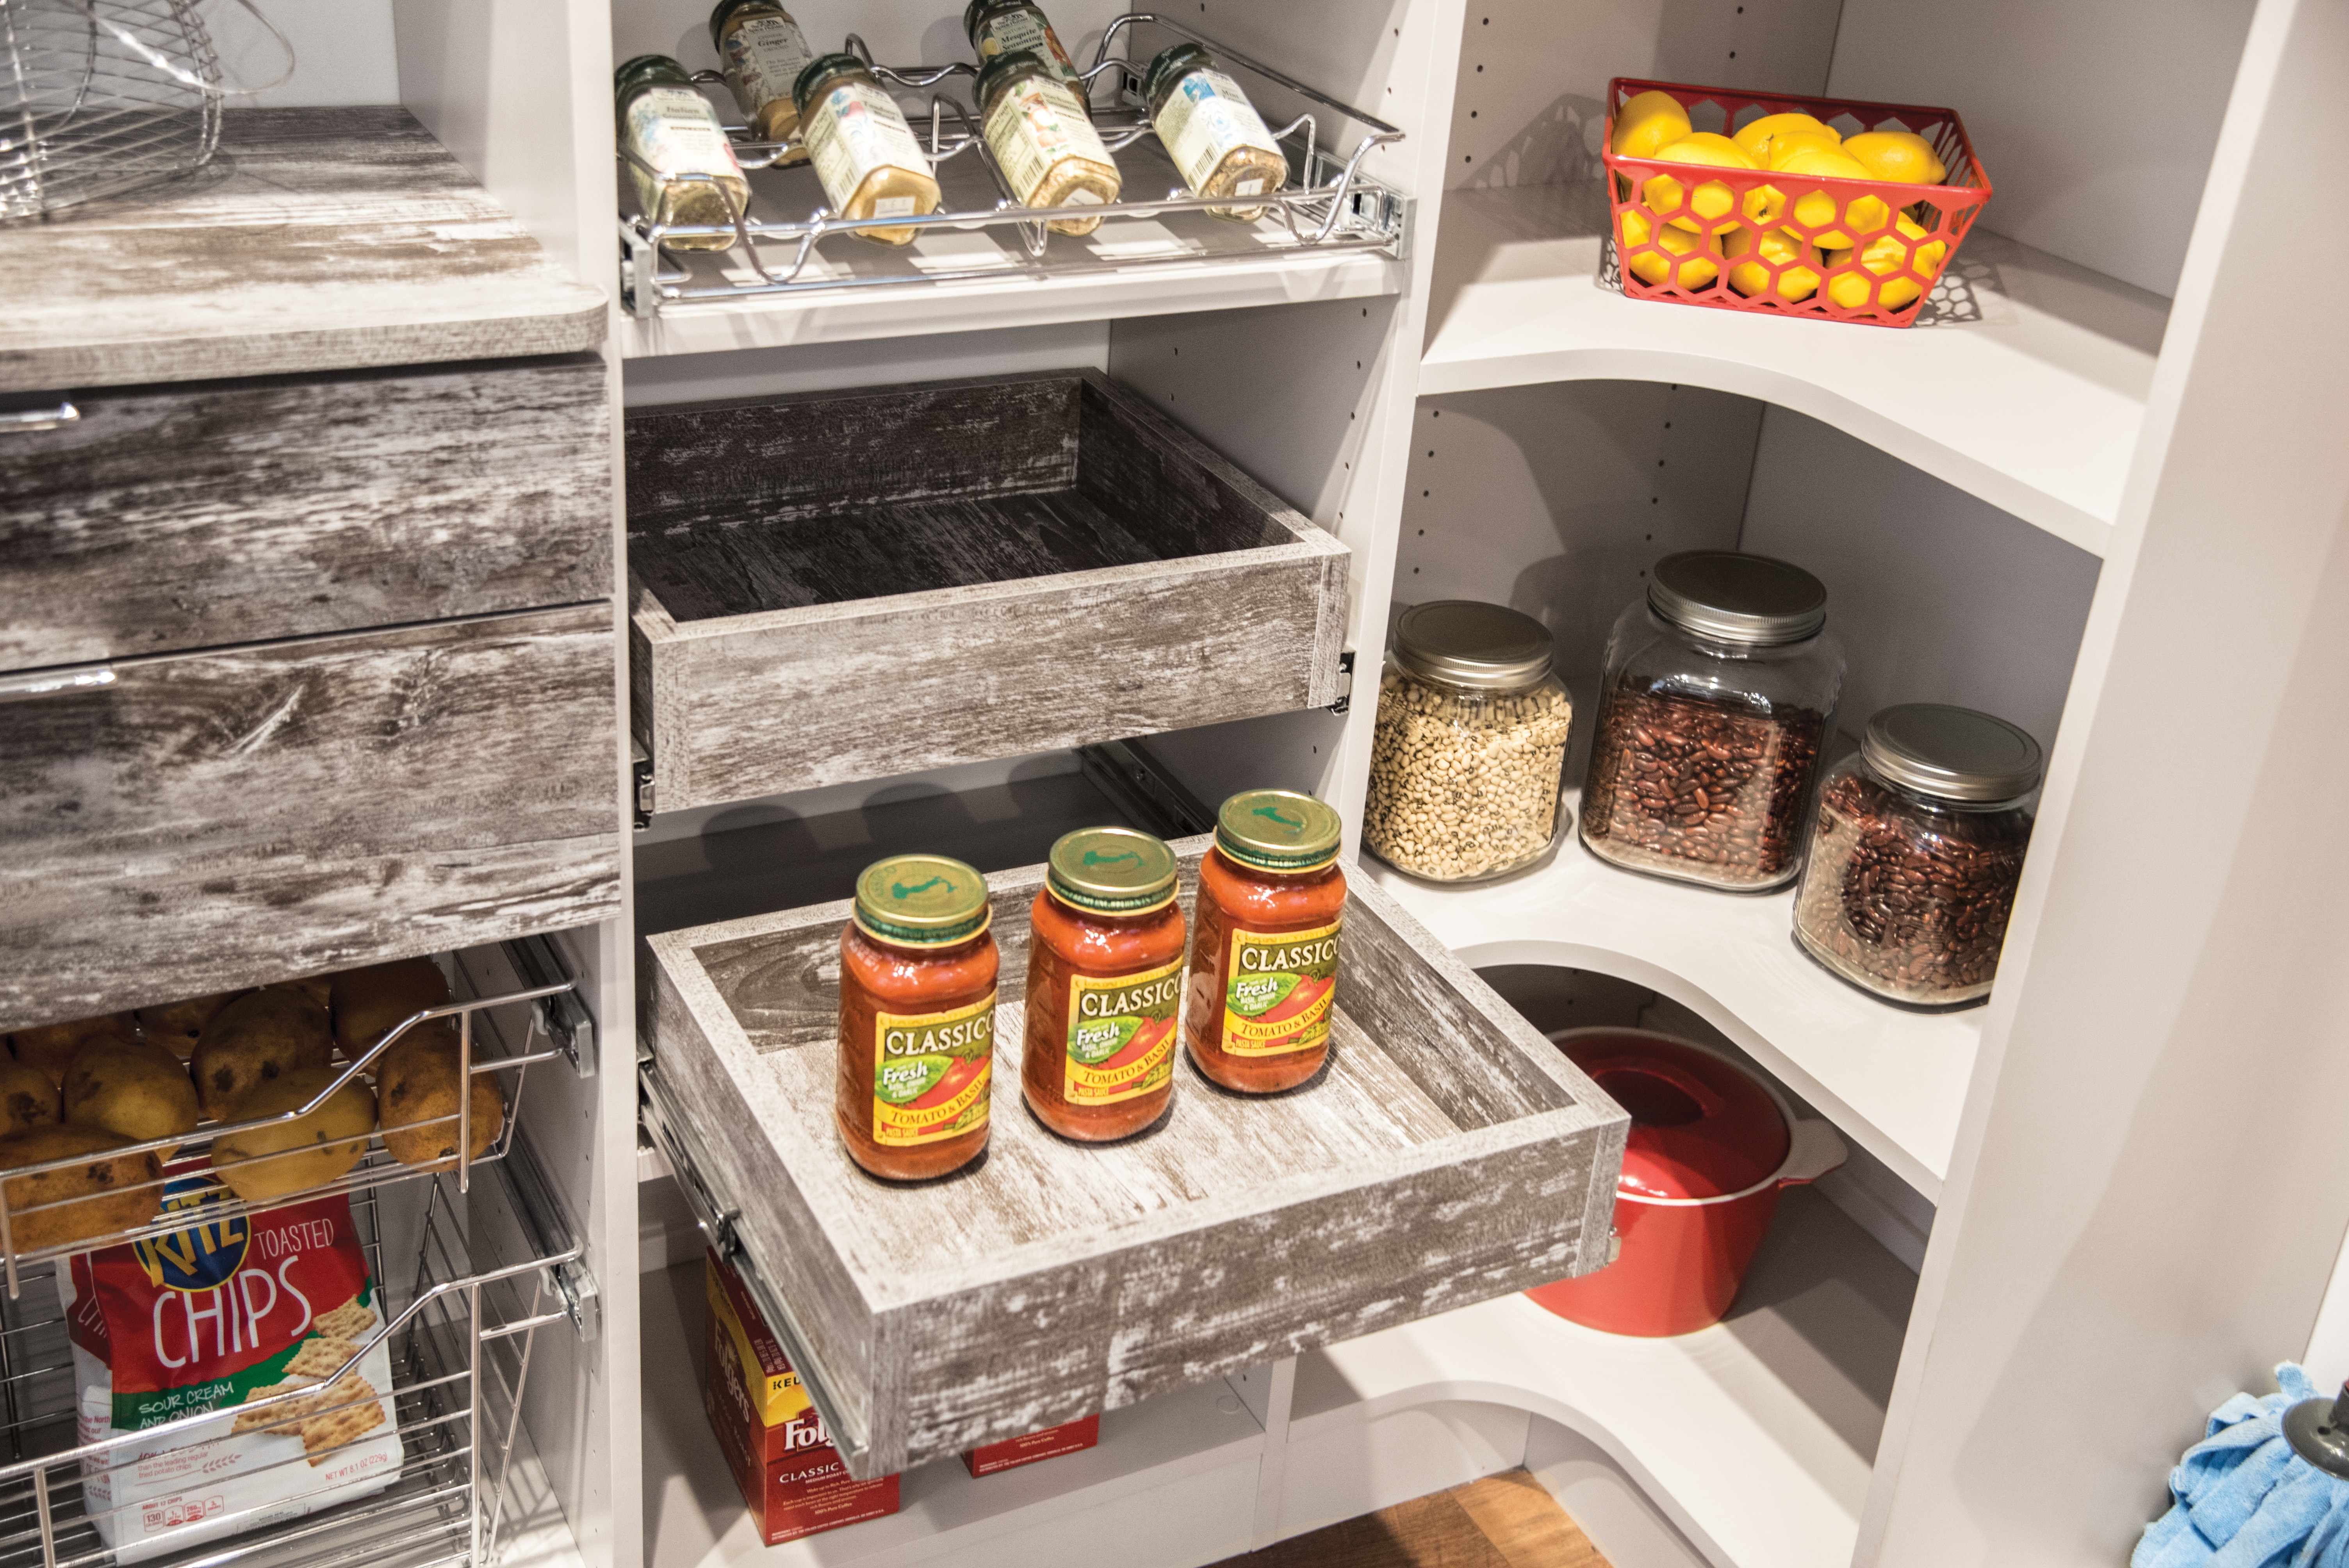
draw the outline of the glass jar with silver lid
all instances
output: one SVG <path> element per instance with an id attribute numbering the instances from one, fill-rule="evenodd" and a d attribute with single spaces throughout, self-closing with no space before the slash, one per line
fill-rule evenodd
<path id="1" fill-rule="evenodd" d="M 1795 901 L 1794 934 L 1803 951 L 1836 975 L 1883 999 L 1919 1010 L 1946 1010 L 1983 1002 L 1991 989 L 2033 824 L 2032 803 L 2041 777 L 2042 749 L 2028 732 L 1990 715 L 1957 707 L 1916 703 L 1886 708 L 1869 719 L 1858 751 L 1830 768 L 1822 786 L 1815 830 Z"/>
<path id="2" fill-rule="evenodd" d="M 1581 841 L 1593 853 L 1622 868 L 1732 891 L 1761 892 L 1784 887 L 1799 871 L 1803 839 L 1845 672 L 1841 647 L 1826 630 L 1826 590 L 1812 574 L 1780 560 L 1731 552 L 1691 552 L 1663 557 L 1650 572 L 1647 593 L 1620 614 L 1610 633 L 1580 816 Z"/>
<path id="3" fill-rule="evenodd" d="M 1553 846 L 1564 820 L 1559 787 L 1572 717 L 1568 695 L 1553 671 L 1552 639 L 1539 622 L 1506 607 L 1467 601 L 1440 601 L 1414 606 L 1398 617 L 1391 654 L 1381 678 L 1363 840 L 1381 859 L 1407 872 L 1437 882 L 1472 882 L 1500 876 L 1533 864 Z"/>

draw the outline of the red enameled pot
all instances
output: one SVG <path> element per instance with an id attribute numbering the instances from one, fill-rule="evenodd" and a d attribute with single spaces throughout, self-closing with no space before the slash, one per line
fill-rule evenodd
<path id="1" fill-rule="evenodd" d="M 1733 1060 L 1688 1041 L 1640 1028 L 1589 1028 L 1557 1032 L 1549 1037 L 1632 1117 L 1613 1220 L 1619 1254 L 1596 1273 L 1529 1289 L 1525 1294 L 1550 1312 L 1591 1327 L 1625 1336 L 1672 1336 L 1709 1326 L 1725 1315 L 1771 1222 L 1781 1189 L 1814 1181 L 1843 1163 L 1847 1150 L 1832 1127 L 1822 1120 L 1797 1120 L 1774 1089 Z"/>

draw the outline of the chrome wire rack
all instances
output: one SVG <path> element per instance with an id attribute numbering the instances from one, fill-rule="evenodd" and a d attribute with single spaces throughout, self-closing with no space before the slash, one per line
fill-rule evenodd
<path id="1" fill-rule="evenodd" d="M 220 126 L 220 98 L 201 84 L 219 82 L 220 72 L 210 37 L 191 0 L 0 0 L 0 220 L 38 217 L 75 203 L 184 172 L 205 162 L 215 150 Z"/>
<path id="2" fill-rule="evenodd" d="M 1106 146 L 1119 159 L 1125 190 L 1165 189 L 1166 195 L 1086 206 L 1082 215 L 1103 222 L 1085 237 L 1050 234 L 1045 225 L 1066 211 L 1022 207 L 976 127 L 974 107 L 936 90 L 913 115 L 944 196 L 936 213 L 858 222 L 832 214 L 810 167 L 782 168 L 805 151 L 799 141 L 759 141 L 735 118 L 731 97 L 721 97 L 720 117 L 742 169 L 756 175 L 750 206 L 739 210 L 722 184 L 704 177 L 662 177 L 623 146 L 619 171 L 624 203 L 631 199 L 630 164 L 659 182 L 665 194 L 688 182 L 715 189 L 733 215 L 731 224 L 656 223 L 641 211 L 621 218 L 624 297 L 633 315 L 648 320 L 676 307 L 744 298 L 1030 276 L 1056 277 L 1167 264 L 1230 264 L 1288 253 L 1366 252 L 1399 259 L 1406 253 L 1409 201 L 1363 172 L 1364 158 L 1379 146 L 1402 140 L 1402 131 L 1159 13 L 1130 13 L 1110 22 L 1082 79 Z M 1141 93 L 1143 64 L 1109 55 L 1116 41 L 1144 26 L 1206 46 L 1220 63 L 1364 128 L 1359 143 L 1342 156 L 1326 145 L 1318 115 L 1309 109 L 1275 130 L 1294 171 L 1284 188 L 1246 199 L 1266 214 L 1247 224 L 1206 216 L 1235 199 L 1192 197 L 1157 139 Z M 844 45 L 884 81 L 914 93 L 977 75 L 974 65 L 879 66 L 862 39 L 852 33 Z M 914 243 L 894 251 L 853 239 L 859 227 L 915 228 Z M 679 251 L 671 240 L 722 240 L 723 249 Z M 761 208 L 808 211 L 804 219 L 761 216 Z M 697 82 L 722 84 L 719 72 L 699 71 Z M 1106 79 L 1113 101 L 1099 101 Z"/>

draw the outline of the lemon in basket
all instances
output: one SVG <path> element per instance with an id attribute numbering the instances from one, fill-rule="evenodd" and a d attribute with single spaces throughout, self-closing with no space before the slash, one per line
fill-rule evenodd
<path id="1" fill-rule="evenodd" d="M 1800 132 L 1806 137 L 1823 132 L 1826 145 L 1834 146 L 1840 140 L 1839 135 L 1811 114 L 1797 112 L 1787 112 L 1763 116 L 1733 133 L 1731 139 L 1760 167 L 1772 167 L 1771 151 L 1778 138 Z"/>
<path id="2" fill-rule="evenodd" d="M 1867 234 L 1885 228 L 1891 211 L 1882 199 L 1869 193 L 1852 197 L 1846 207 L 1843 197 L 1819 188 L 1796 195 L 1792 205 L 1792 216 L 1796 223 L 1823 231 L 1811 236 L 1811 242 L 1823 249 L 1847 248 L 1856 242 L 1854 234 Z M 1837 150 L 1807 148 L 1793 155 L 1780 171 L 1788 174 L 1864 180 L 1870 178 L 1868 170 L 1852 158 Z"/>
<path id="3" fill-rule="evenodd" d="M 1714 231 L 1732 222 L 1737 197 L 1726 183 L 1715 181 L 1702 182 L 1690 193 L 1680 180 L 1669 175 L 1656 175 L 1647 181 L 1641 192 L 1646 204 L 1659 214 L 1675 212 L 1686 194 L 1688 210 L 1667 218 L 1671 225 L 1695 233 Z M 1728 138 L 1710 132 L 1690 135 L 1655 152 L 1654 158 L 1670 162 L 1751 170 L 1758 166 Z"/>
<path id="4" fill-rule="evenodd" d="M 1718 279 L 1720 268 L 1714 258 L 1720 256 L 1722 241 L 1667 223 L 1658 232 L 1646 213 L 1633 209 L 1622 213 L 1620 236 L 1628 257 L 1627 265 L 1633 275 L 1656 287 L 1674 282 L 1673 268 L 1678 265 L 1678 285 L 1692 291 L 1704 288 Z M 1652 233 L 1662 255 L 1650 250 L 1630 254 L 1632 248 L 1647 244 Z"/>
<path id="5" fill-rule="evenodd" d="M 1940 184 L 1946 179 L 1947 169 L 1929 140 L 1909 131 L 1872 131 L 1857 135 L 1841 143 L 1841 150 L 1865 169 L 1873 178 L 1906 183 Z"/>
<path id="6" fill-rule="evenodd" d="M 1686 111 L 1669 93 L 1651 89 L 1631 98 L 1616 115 L 1610 150 L 1616 156 L 1643 158 L 1653 157 L 1661 149 L 1689 136 L 1692 128 Z"/>
<path id="7" fill-rule="evenodd" d="M 1730 287 L 1743 296 L 1764 295 L 1795 303 L 1807 298 L 1817 291 L 1821 275 L 1807 263 L 1818 259 L 1812 247 L 1799 236 L 1781 228 L 1756 232 L 1741 227 L 1723 237 L 1723 254 L 1733 261 L 1727 273 Z M 1775 280 L 1766 263 L 1782 267 Z M 1733 259 L 1741 256 L 1750 257 L 1741 263 Z"/>
<path id="8" fill-rule="evenodd" d="M 1774 170 L 1781 169 L 1796 155 L 1808 150 L 1837 151 L 1841 146 L 1840 136 L 1827 126 L 1813 129 L 1795 128 L 1772 139 L 1765 161 L 1766 166 Z"/>
<path id="9" fill-rule="evenodd" d="M 1946 242 L 1927 239 L 1927 231 L 1903 214 L 1895 219 L 1898 240 L 1891 234 L 1880 235 L 1869 242 L 1861 253 L 1860 264 L 1868 272 L 1886 280 L 1878 290 L 1878 303 L 1883 308 L 1899 311 L 1920 296 L 1926 280 L 1933 276 L 1949 250 Z M 1828 279 L 1826 293 L 1833 301 L 1849 310 L 1868 304 L 1868 286 L 1865 279 L 1848 273 Z M 1821 252 L 1823 263 L 1832 269 L 1850 259 L 1848 248 Z"/>

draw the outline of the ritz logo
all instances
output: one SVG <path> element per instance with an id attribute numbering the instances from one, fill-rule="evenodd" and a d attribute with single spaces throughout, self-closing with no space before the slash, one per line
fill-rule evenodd
<path id="1" fill-rule="evenodd" d="M 164 1217 L 191 1216 L 197 1222 L 183 1230 L 135 1242 L 132 1248 L 151 1286 L 191 1293 L 213 1290 L 231 1280 L 244 1263 L 252 1243 L 248 1218 L 239 1213 L 207 1219 L 203 1211 L 225 1203 L 226 1190 L 208 1178 L 183 1178 L 167 1185 L 162 1208 Z"/>

